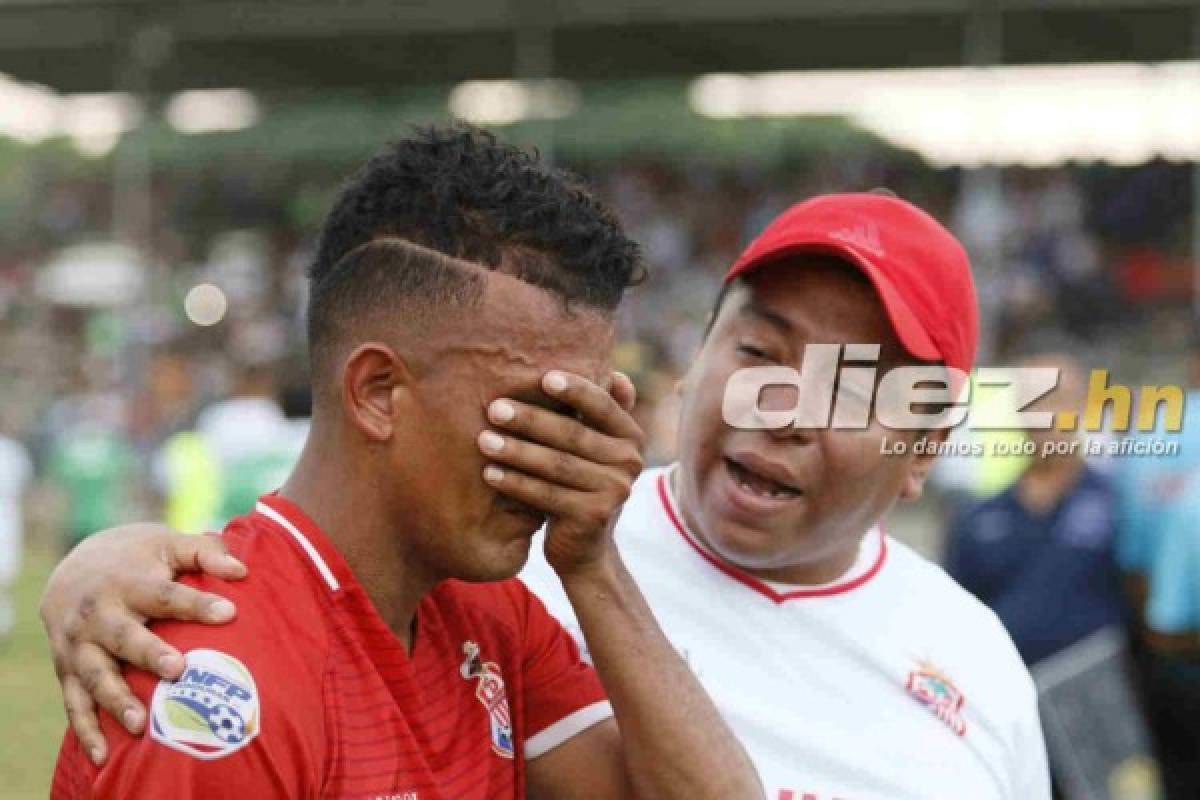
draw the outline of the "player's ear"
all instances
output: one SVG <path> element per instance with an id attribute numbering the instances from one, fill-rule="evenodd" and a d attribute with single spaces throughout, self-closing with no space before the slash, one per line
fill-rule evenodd
<path id="1" fill-rule="evenodd" d="M 342 371 L 342 396 L 345 413 L 356 429 L 370 440 L 385 441 L 392 437 L 397 419 L 412 379 L 408 365 L 401 356 L 388 346 L 378 342 L 369 342 L 359 345 L 347 358 Z"/>
<path id="2" fill-rule="evenodd" d="M 900 491 L 900 499 L 907 501 L 914 501 L 921 497 L 925 482 L 937 456 L 939 446 L 946 441 L 950 429 L 943 428 L 920 432 L 915 441 L 919 442 L 924 440 L 925 444 L 922 448 L 922 452 L 914 456 L 908 466 L 908 470 Z"/>

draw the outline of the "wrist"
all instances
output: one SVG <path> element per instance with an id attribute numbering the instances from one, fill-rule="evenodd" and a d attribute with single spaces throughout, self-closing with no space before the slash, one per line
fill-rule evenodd
<path id="1" fill-rule="evenodd" d="M 596 590 L 604 592 L 616 591 L 620 583 L 620 575 L 623 570 L 623 566 L 615 547 L 607 547 L 594 558 L 573 563 L 568 567 L 556 568 L 556 572 L 568 595 L 583 590 Z"/>

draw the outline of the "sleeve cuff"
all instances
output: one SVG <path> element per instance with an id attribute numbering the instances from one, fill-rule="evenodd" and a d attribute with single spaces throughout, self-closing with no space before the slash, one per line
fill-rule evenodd
<path id="1" fill-rule="evenodd" d="M 610 703 L 606 699 L 581 708 L 547 727 L 524 742 L 524 755 L 526 760 L 533 760 L 594 725 L 611 717 L 613 713 Z"/>

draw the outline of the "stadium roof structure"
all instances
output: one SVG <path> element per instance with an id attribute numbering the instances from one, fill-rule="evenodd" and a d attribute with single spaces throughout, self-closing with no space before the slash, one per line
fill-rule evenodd
<path id="1" fill-rule="evenodd" d="M 373 89 L 474 79 L 553 76 L 580 80 L 781 70 L 941 66 L 975 63 L 1026 64 L 1101 61 L 1160 61 L 1194 57 L 1200 45 L 1196 0 L 498 0 L 0 0 L 0 72 L 66 93 L 127 89 L 130 64 L 154 64 L 147 79 L 152 90 L 233 87 L 267 90 L 354 88 Z"/>

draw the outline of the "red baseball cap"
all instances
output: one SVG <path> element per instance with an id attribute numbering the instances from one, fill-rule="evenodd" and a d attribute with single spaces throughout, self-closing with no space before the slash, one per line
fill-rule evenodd
<path id="1" fill-rule="evenodd" d="M 909 203 L 890 195 L 871 193 L 821 195 L 793 206 L 774 219 L 738 258 L 725 277 L 725 284 L 766 264 L 797 254 L 818 253 L 837 257 L 861 269 L 875 287 L 899 340 L 909 354 L 922 361 L 938 361 L 969 374 L 974 362 L 978 335 L 978 316 L 976 295 L 967 254 L 955 237 L 931 216 Z"/>

